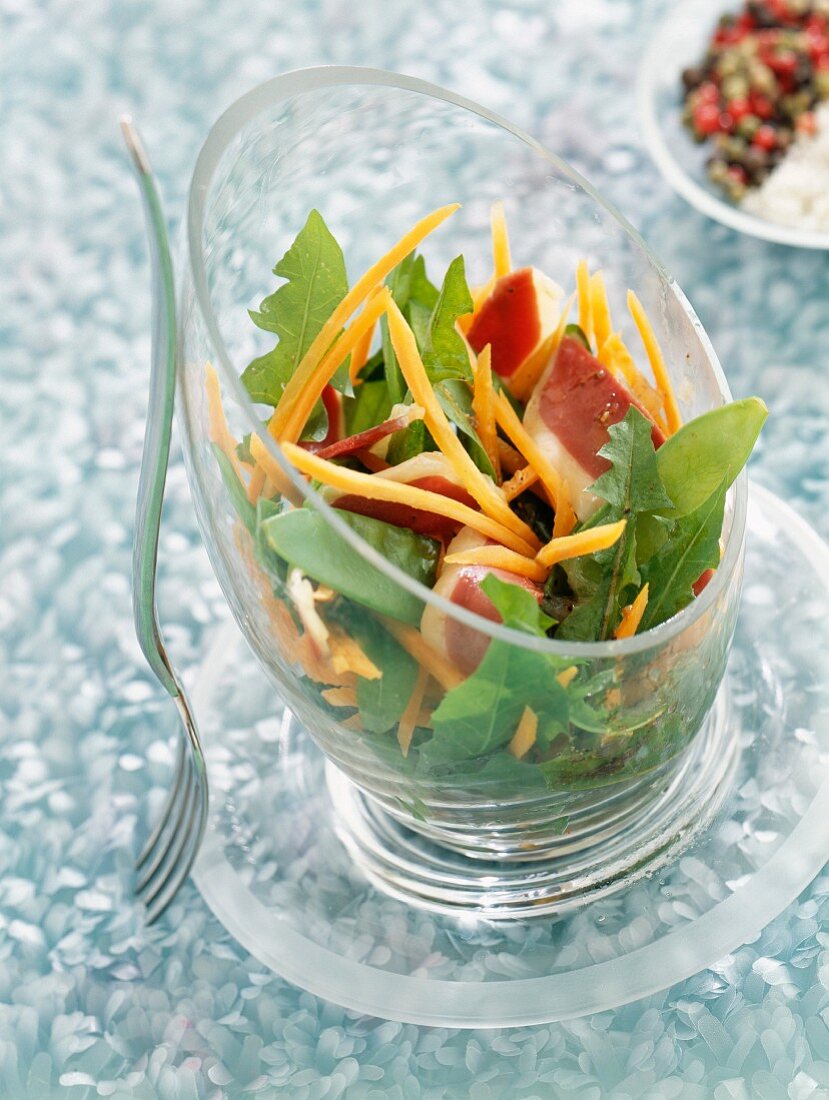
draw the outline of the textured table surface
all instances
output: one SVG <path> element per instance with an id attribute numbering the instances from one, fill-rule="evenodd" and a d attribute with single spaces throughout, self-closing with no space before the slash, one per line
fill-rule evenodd
<path id="1" fill-rule="evenodd" d="M 459 0 L 416 4 L 319 0 L 243 5 L 225 0 L 0 0 L 0 410 L 0 670 L 0 1097 L 232 1098 L 252 1094 L 294 1097 L 751 1097 L 804 1099 L 829 1095 L 829 877 L 825 874 L 754 942 L 679 987 L 624 1009 L 553 1026 L 478 1033 L 419 1028 L 357 1016 L 292 989 L 242 951 L 215 920 L 190 884 L 161 925 L 144 931 L 131 900 L 131 853 L 170 776 L 172 713 L 147 674 L 132 635 L 128 578 L 149 349 L 148 278 L 139 204 L 119 143 L 116 114 L 130 108 L 142 125 L 173 218 L 180 214 L 196 149 L 219 111 L 252 84 L 288 68 L 322 62 L 375 64 L 433 79 L 507 114 L 578 165 L 639 227 L 683 285 L 711 334 L 737 394 L 760 392 L 773 411 L 753 472 L 829 535 L 829 258 L 744 240 L 705 220 L 672 195 L 646 159 L 636 128 L 633 86 L 637 60 L 659 5 L 628 0 Z M 179 458 L 174 459 L 162 545 L 161 611 L 176 661 L 195 668 L 209 624 L 222 615 L 222 601 L 199 541 Z"/>

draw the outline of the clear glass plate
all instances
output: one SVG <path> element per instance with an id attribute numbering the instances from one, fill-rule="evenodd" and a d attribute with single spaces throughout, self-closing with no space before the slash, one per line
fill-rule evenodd
<path id="1" fill-rule="evenodd" d="M 616 891 L 559 915 L 491 920 L 473 915 L 431 913 L 378 891 L 352 862 L 338 835 L 339 823 L 326 782 L 324 759 L 280 700 L 233 625 L 222 629 L 200 673 L 194 697 L 205 739 L 211 789 L 211 819 L 194 876 L 214 914 L 248 951 L 288 980 L 328 1000 L 371 1015 L 426 1025 L 481 1027 L 535 1024 L 606 1010 L 666 988 L 706 968 L 753 937 L 807 886 L 829 854 L 829 577 L 829 549 L 803 520 L 768 491 L 751 487 L 744 598 L 729 667 L 715 713 L 726 715 L 740 752 L 734 779 L 717 818 L 705 831 L 693 833 L 657 872 L 620 885 Z"/>
<path id="2" fill-rule="evenodd" d="M 709 144 L 696 144 L 681 124 L 681 71 L 699 61 L 719 17 L 725 11 L 737 9 L 738 0 L 684 0 L 672 8 L 658 25 L 648 45 L 640 67 L 637 92 L 639 118 L 645 145 L 667 182 L 696 209 L 734 230 L 769 241 L 809 249 L 829 249 L 829 233 L 787 227 L 750 214 L 725 199 L 707 177 L 705 162 L 710 153 Z"/>

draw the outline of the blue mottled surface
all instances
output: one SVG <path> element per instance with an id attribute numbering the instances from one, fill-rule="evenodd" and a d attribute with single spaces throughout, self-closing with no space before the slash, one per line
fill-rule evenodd
<path id="1" fill-rule="evenodd" d="M 194 155 L 211 121 L 239 92 L 287 67 L 328 61 L 377 64 L 437 80 L 510 116 L 578 165 L 638 225 L 683 285 L 707 326 L 737 393 L 761 392 L 773 414 L 754 473 L 829 535 L 829 259 L 737 237 L 700 217 L 671 195 L 643 155 L 635 124 L 632 81 L 644 34 L 661 5 L 620 0 L 391 3 L 328 0 L 244 5 L 226 0 L 4 0 L 0 5 L 0 347 L 2 412 L 0 514 L 0 1096 L 39 1097 L 233 1098 L 253 1095 L 297 1097 L 616 1097 L 815 1098 L 829 1095 L 829 883 L 826 873 L 755 941 L 682 986 L 620 1010 L 554 1026 L 488 1033 L 425 1029 L 355 1016 L 295 991 L 231 942 L 190 885 L 161 926 L 144 931 L 131 902 L 131 852 L 169 777 L 173 714 L 148 676 L 133 640 L 127 581 L 149 347 L 147 268 L 138 200 L 119 145 L 116 115 L 131 108 L 141 123 L 172 213 L 181 211 Z M 185 666 L 199 662 L 206 626 L 221 615 L 221 598 L 198 540 L 181 465 L 174 462 L 162 547 L 161 609 L 174 658 Z"/>

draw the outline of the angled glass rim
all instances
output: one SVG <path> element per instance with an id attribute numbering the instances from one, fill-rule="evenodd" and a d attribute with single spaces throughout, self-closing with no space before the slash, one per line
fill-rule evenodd
<path id="1" fill-rule="evenodd" d="M 631 638 L 593 642 L 560 641 L 532 636 L 488 620 L 442 597 L 392 564 L 351 529 L 287 461 L 280 446 L 264 428 L 225 346 L 211 302 L 202 245 L 205 209 L 214 174 L 221 158 L 240 131 L 260 113 L 282 101 L 298 95 L 346 85 L 382 87 L 423 95 L 469 112 L 518 139 L 575 184 L 611 216 L 649 260 L 688 317 L 696 333 L 724 402 L 731 401 L 731 394 L 716 353 L 698 317 L 682 291 L 631 224 L 577 172 L 522 129 L 471 100 L 424 80 L 380 69 L 350 66 L 318 66 L 286 72 L 251 89 L 228 107 L 212 127 L 198 155 L 189 191 L 186 229 L 189 265 L 197 304 L 223 380 L 251 427 L 299 493 L 366 562 L 422 601 L 483 634 L 509 644 L 563 658 L 620 658 L 665 646 L 703 616 L 729 584 L 741 555 L 746 525 L 747 479 L 744 469 L 730 491 L 734 503 L 731 526 L 723 558 L 710 583 L 686 608 L 665 622 Z"/>

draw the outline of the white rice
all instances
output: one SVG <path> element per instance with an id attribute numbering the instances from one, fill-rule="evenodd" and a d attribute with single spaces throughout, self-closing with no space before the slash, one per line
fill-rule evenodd
<path id="1" fill-rule="evenodd" d="M 746 211 L 770 221 L 792 227 L 829 232 L 829 100 L 816 109 L 817 133 L 813 136 L 799 135 L 780 164 L 772 171 L 760 187 L 748 192 L 741 205 Z"/>

